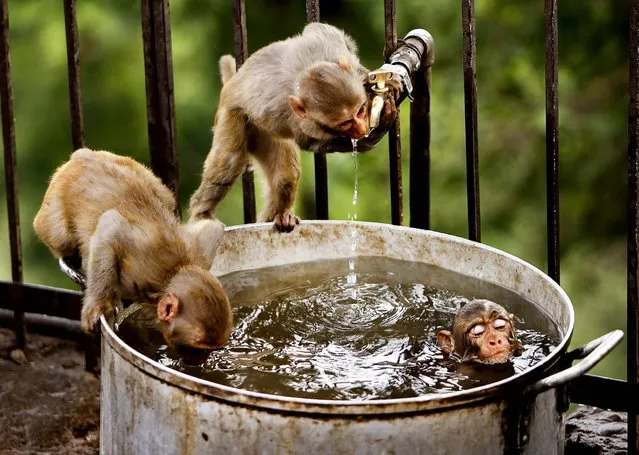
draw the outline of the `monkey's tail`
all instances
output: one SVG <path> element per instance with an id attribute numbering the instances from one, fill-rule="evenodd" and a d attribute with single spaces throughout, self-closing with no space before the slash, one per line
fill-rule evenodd
<path id="1" fill-rule="evenodd" d="M 236 62 L 234 57 L 230 55 L 223 55 L 219 61 L 219 65 L 221 76 L 222 84 L 224 84 L 233 77 L 236 73 Z"/>

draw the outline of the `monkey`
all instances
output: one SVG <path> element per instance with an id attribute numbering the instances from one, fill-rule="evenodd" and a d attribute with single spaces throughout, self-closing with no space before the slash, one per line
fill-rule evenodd
<path id="1" fill-rule="evenodd" d="M 33 221 L 34 231 L 56 258 L 79 257 L 87 281 L 81 311 L 81 326 L 86 333 L 94 331 L 101 315 L 111 319 L 120 300 L 155 304 L 160 327 L 168 345 L 205 349 L 214 349 L 226 343 L 233 327 L 233 317 L 228 298 L 220 282 L 209 270 L 225 227 L 218 220 L 201 220 L 190 223 L 182 223 L 175 214 L 176 202 L 174 195 L 149 168 L 131 158 L 106 151 L 94 151 L 84 147 L 73 152 L 69 160 L 56 169 L 51 178 L 40 208 Z"/>
<path id="2" fill-rule="evenodd" d="M 509 361 L 512 357 L 521 355 L 522 346 L 516 335 L 514 323 L 514 315 L 507 312 L 501 305 L 486 299 L 477 299 L 471 301 L 461 308 L 455 317 L 452 326 L 452 332 L 445 330 L 440 330 L 437 334 L 437 341 L 445 355 L 456 354 L 460 357 L 462 362 L 471 362 L 483 364 L 501 364 Z"/>
<path id="3" fill-rule="evenodd" d="M 396 102 L 401 94 L 400 86 L 390 84 L 379 126 L 369 132 L 369 106 L 374 93 L 365 89 L 368 70 L 359 63 L 356 43 L 345 32 L 328 24 L 311 23 L 304 28 L 301 34 L 270 44 L 253 53 L 237 71 L 235 61 L 230 55 L 222 56 L 219 63 L 222 83 L 219 105 L 215 116 L 212 145 L 205 161 L 200 185 L 191 197 L 189 209 L 191 221 L 213 217 L 216 206 L 225 196 L 236 179 L 253 159 L 260 165 L 267 180 L 265 202 L 257 221 L 274 221 L 276 230 L 291 232 L 300 221 L 293 210 L 301 172 L 300 149 L 314 152 L 353 151 L 352 139 L 359 140 L 358 150 L 363 152 L 371 149 L 383 136 L 397 116 Z"/>

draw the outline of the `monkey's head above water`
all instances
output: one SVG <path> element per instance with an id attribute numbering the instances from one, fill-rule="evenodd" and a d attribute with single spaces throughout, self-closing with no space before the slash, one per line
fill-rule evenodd
<path id="1" fill-rule="evenodd" d="M 305 135 L 318 139 L 331 139 L 337 136 L 344 136 L 354 139 L 360 139 L 368 134 L 369 126 L 368 99 L 361 76 L 352 66 L 346 57 L 340 57 L 338 62 L 324 62 L 318 63 L 301 72 L 296 81 L 293 95 L 289 95 L 289 102 L 293 111 L 299 120 L 299 127 Z"/>
<path id="2" fill-rule="evenodd" d="M 227 342 L 233 329 L 233 316 L 228 298 L 220 282 L 209 271 L 193 266 L 181 268 L 171 280 L 165 290 L 159 298 L 157 306 L 157 314 L 160 321 L 160 327 L 165 339 L 169 345 L 174 347 L 181 346 L 204 349 L 214 349 L 222 346 Z"/>
<path id="3" fill-rule="evenodd" d="M 500 305 L 485 299 L 478 299 L 468 303 L 460 309 L 454 319 L 452 327 L 452 333 L 446 330 L 442 330 L 437 333 L 438 344 L 446 354 L 456 353 L 463 362 L 477 362 L 487 364 L 496 364 L 508 362 L 513 355 L 520 355 L 522 350 L 521 344 L 517 338 L 514 323 L 514 315 L 509 313 Z"/>

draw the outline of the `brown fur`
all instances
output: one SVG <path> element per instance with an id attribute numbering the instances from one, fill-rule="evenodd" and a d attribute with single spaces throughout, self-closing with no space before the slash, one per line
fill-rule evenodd
<path id="1" fill-rule="evenodd" d="M 212 347 L 225 343 L 232 329 L 232 315 L 228 299 L 219 281 L 208 271 L 223 231 L 222 223 L 206 220 L 184 224 L 175 216 L 176 202 L 172 192 L 146 167 L 130 158 L 103 151 L 80 149 L 73 153 L 70 160 L 58 168 L 52 177 L 41 207 L 33 222 L 36 233 L 56 257 L 66 257 L 79 253 L 87 280 L 82 311 L 82 326 L 85 331 L 94 330 L 100 315 L 111 316 L 120 299 L 158 303 L 158 314 L 169 343 Z"/>
<path id="2" fill-rule="evenodd" d="M 510 314 L 500 305 L 485 299 L 478 299 L 470 302 L 460 309 L 453 322 L 452 333 L 446 330 L 439 331 L 437 335 L 438 343 L 446 354 L 456 353 L 463 361 L 473 361 L 483 363 L 503 363 L 509 360 L 511 356 L 521 354 L 521 343 L 517 340 L 514 322 L 514 315 Z M 479 335 L 472 334 L 470 329 L 479 324 L 484 325 L 484 331 Z M 495 329 L 492 324 L 498 319 L 505 321 L 505 326 Z"/>
<path id="3" fill-rule="evenodd" d="M 264 170 L 267 183 L 266 203 L 259 216 L 258 221 L 275 221 L 275 226 L 281 230 L 290 232 L 299 221 L 293 211 L 300 175 L 300 146 L 314 150 L 337 137 L 362 138 L 368 131 L 368 96 L 363 86 L 367 71 L 359 62 L 354 41 L 341 30 L 326 24 L 314 23 L 306 26 L 302 34 L 270 44 L 251 55 L 236 73 L 233 58 L 227 55 L 220 59 L 220 69 L 224 83 L 217 112 L 212 147 L 205 161 L 201 184 L 192 197 L 190 203 L 190 218 L 194 220 L 213 217 L 216 206 L 224 197 L 237 177 L 247 168 L 251 158 L 255 158 Z"/>

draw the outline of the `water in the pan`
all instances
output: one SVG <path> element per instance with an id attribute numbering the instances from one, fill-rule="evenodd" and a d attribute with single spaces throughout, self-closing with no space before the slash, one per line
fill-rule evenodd
<path id="1" fill-rule="evenodd" d="M 510 290 L 428 265 L 376 257 L 358 257 L 356 270 L 349 269 L 348 260 L 333 260 L 237 272 L 220 277 L 234 307 L 236 327 L 226 347 L 194 357 L 169 349 L 158 332 L 141 327 L 145 311 L 153 318 L 154 308 L 140 307 L 118 325 L 118 334 L 130 345 L 145 355 L 173 369 L 224 385 L 271 394 L 332 400 L 400 398 L 466 389 L 497 380 L 528 368 L 548 355 L 561 338 L 557 328 L 542 311 Z M 504 366 L 477 370 L 467 368 L 451 360 L 445 360 L 436 344 L 436 331 L 449 327 L 456 312 L 463 302 L 478 297 L 494 300 L 516 315 L 517 333 L 524 346 L 523 354 Z M 354 272 L 358 275 L 355 281 L 348 277 Z"/>

